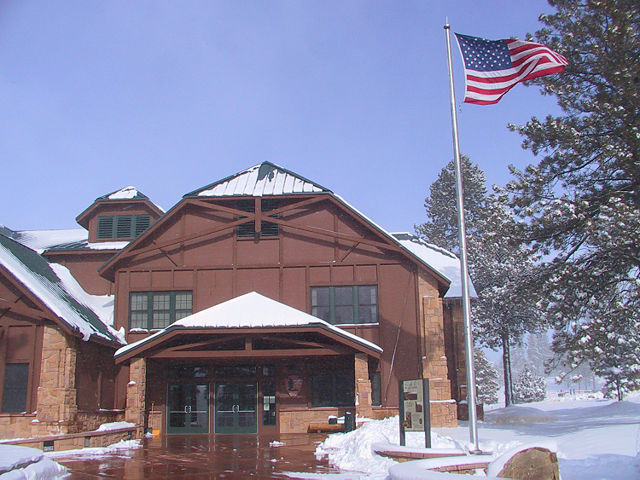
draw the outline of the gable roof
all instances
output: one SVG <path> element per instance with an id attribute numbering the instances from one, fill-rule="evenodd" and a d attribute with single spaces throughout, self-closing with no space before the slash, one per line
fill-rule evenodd
<path id="1" fill-rule="evenodd" d="M 148 337 L 120 348 L 115 353 L 115 357 L 130 356 L 140 351 L 144 350 L 144 346 L 176 330 L 193 330 L 240 329 L 245 330 L 270 328 L 287 329 L 294 329 L 302 327 L 316 327 L 342 338 L 348 343 L 356 344 L 374 353 L 379 353 L 383 350 L 376 344 L 331 324 L 307 313 L 262 295 L 254 291 L 234 298 L 200 311 L 175 322 L 166 328 Z"/>
<path id="2" fill-rule="evenodd" d="M 207 197 L 284 195 L 318 193 L 324 192 L 331 193 L 328 189 L 286 169 L 269 162 L 264 162 L 184 195 L 184 197 Z"/>
<path id="3" fill-rule="evenodd" d="M 83 291 L 77 284 L 72 284 L 73 278 L 69 272 L 61 265 L 51 264 L 43 257 L 29 248 L 11 239 L 4 235 L 0 234 L 0 265 L 37 298 L 56 316 L 63 325 L 80 336 L 86 341 L 94 336 L 111 343 L 123 343 L 118 339 L 117 332 L 107 325 L 89 305 L 96 298 Z"/>
<path id="4" fill-rule="evenodd" d="M 115 203 L 127 203 L 144 204 L 152 211 L 159 216 L 164 214 L 165 210 L 150 200 L 148 196 L 139 191 L 135 186 L 128 186 L 101 196 L 95 199 L 94 202 L 76 217 L 76 221 L 83 227 L 88 228 L 88 220 L 94 210 L 98 205 L 103 204 L 113 205 Z"/>
<path id="5" fill-rule="evenodd" d="M 402 246 L 443 275 L 451 282 L 449 288 L 444 297 L 447 298 L 458 298 L 462 297 L 462 290 L 460 270 L 460 260 L 456 255 L 444 249 L 428 243 L 416 236 L 405 232 L 392 234 Z M 469 278 L 469 292 L 472 297 L 477 297 L 473 284 Z"/>

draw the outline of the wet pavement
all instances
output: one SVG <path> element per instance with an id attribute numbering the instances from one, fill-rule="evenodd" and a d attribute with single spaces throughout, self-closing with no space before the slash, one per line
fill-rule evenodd
<path id="1" fill-rule="evenodd" d="M 188 479 L 253 479 L 257 480 L 287 478 L 282 472 L 336 473 L 335 469 L 329 467 L 325 460 L 316 460 L 314 453 L 317 443 L 324 439 L 324 435 L 281 435 L 278 439 L 247 435 L 183 436 L 167 436 L 143 440 L 142 447 L 108 453 L 101 456 L 76 455 L 67 457 L 57 456 L 55 461 L 67 467 L 71 474 L 64 478 L 81 480 L 113 478 L 131 480 Z M 274 439 L 285 444 L 278 446 L 272 443 Z"/>

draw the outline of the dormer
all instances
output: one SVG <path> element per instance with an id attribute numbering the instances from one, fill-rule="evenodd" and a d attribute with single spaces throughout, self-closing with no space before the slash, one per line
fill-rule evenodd
<path id="1" fill-rule="evenodd" d="M 84 211 L 76 218 L 77 222 L 88 230 L 88 238 L 89 242 L 131 241 L 140 235 L 164 213 L 162 209 L 156 205 L 145 195 L 132 186 L 128 186 L 121 189 L 99 197 Z"/>

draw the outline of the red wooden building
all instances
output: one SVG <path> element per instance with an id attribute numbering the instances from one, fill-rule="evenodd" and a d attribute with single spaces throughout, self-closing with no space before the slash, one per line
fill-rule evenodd
<path id="1" fill-rule="evenodd" d="M 90 295 L 108 295 L 113 301 L 112 319 L 101 317 L 111 331 L 123 332 L 126 345 L 118 345 L 115 333 L 103 346 L 111 353 L 98 361 L 110 378 L 111 407 L 139 426 L 166 434 L 211 433 L 305 433 L 310 423 L 326 422 L 329 415 L 341 415 L 348 411 L 372 418 L 397 414 L 399 379 L 430 378 L 432 425 L 455 425 L 457 406 L 463 392 L 464 366 L 458 261 L 453 255 L 406 234 L 391 235 L 326 188 L 267 161 L 185 195 L 179 203 L 165 213 L 132 187 L 99 198 L 76 219 L 87 230 L 82 238 L 42 249 L 42 262 L 66 266 Z M 83 397 L 80 378 L 95 367 L 94 360 L 76 365 L 76 406 Z M 31 351 L 34 372 L 45 367 L 34 359 L 42 355 L 43 341 L 34 341 Z M 29 395 L 46 394 L 33 373 Z M 10 358 L 5 355 L 3 367 L 6 371 Z M 27 316 L 26 323 L 38 320 Z M 14 412 L 0 415 L 24 415 Z"/>

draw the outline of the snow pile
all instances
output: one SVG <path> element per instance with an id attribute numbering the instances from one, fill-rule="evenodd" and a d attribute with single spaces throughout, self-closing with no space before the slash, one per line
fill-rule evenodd
<path id="1" fill-rule="evenodd" d="M 136 426 L 135 424 L 130 422 L 121 421 L 119 422 L 113 422 L 101 424 L 96 430 L 97 431 L 106 431 L 115 430 L 123 428 L 132 428 Z"/>
<path id="2" fill-rule="evenodd" d="M 381 420 L 370 420 L 352 432 L 332 434 L 316 448 L 316 458 L 327 457 L 330 464 L 342 470 L 360 472 L 370 474 L 385 474 L 396 462 L 389 458 L 380 456 L 374 453 L 374 448 L 382 446 L 394 446 L 397 450 L 399 443 L 399 420 L 397 416 Z M 445 448 L 449 449 L 460 448 L 458 443 L 450 439 L 443 437 L 432 431 L 431 437 L 433 448 Z M 424 434 L 417 432 L 406 432 L 406 445 L 415 449 L 423 449 L 425 443 Z"/>
<path id="3" fill-rule="evenodd" d="M 10 445 L 0 445 L 0 480 L 19 480 L 26 479 L 33 480 L 58 478 L 66 475 L 67 469 L 55 462 L 44 456 L 42 451 L 37 449 Z"/>
<path id="4" fill-rule="evenodd" d="M 141 440 L 124 440 L 105 447 L 96 447 L 62 451 L 54 452 L 46 452 L 45 455 L 52 458 L 76 456 L 80 455 L 87 458 L 98 458 L 98 459 L 110 454 L 123 453 L 121 451 L 135 449 L 141 447 Z"/>

